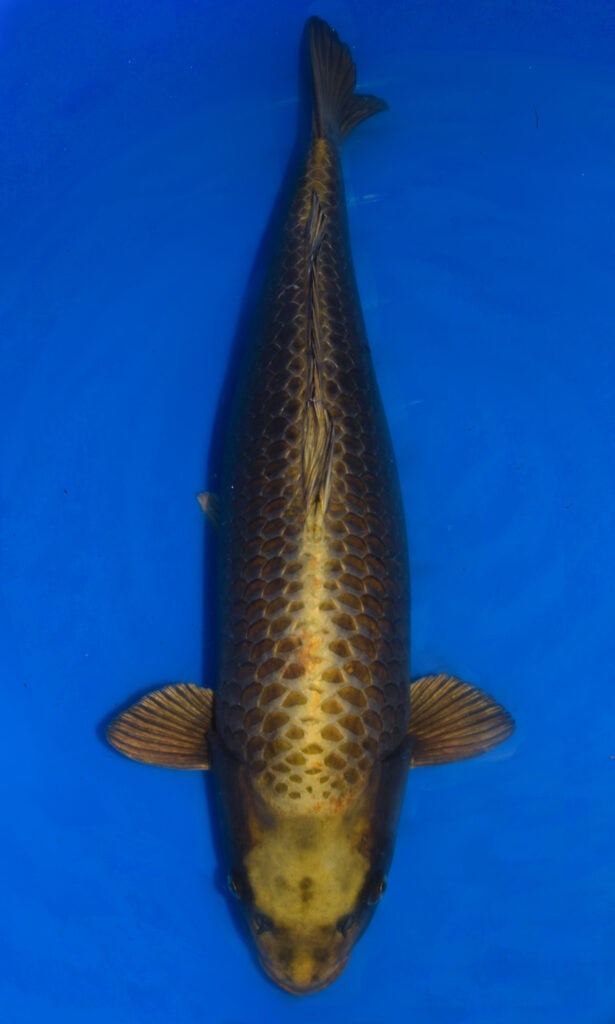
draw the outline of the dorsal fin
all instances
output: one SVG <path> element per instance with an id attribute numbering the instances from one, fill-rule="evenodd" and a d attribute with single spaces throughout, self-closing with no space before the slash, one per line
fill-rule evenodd
<path id="1" fill-rule="evenodd" d="M 333 453 L 334 429 L 332 417 L 325 404 L 322 382 L 322 360 L 323 356 L 322 319 L 319 301 L 318 274 L 318 253 L 326 231 L 326 217 L 318 193 L 314 190 L 306 228 L 306 250 L 308 271 L 306 340 L 308 383 L 307 390 L 308 398 L 305 411 L 303 442 L 303 488 L 307 514 L 323 514 L 329 502 Z"/>
<path id="2" fill-rule="evenodd" d="M 326 220 L 323 208 L 317 191 L 313 191 L 312 193 L 310 210 L 306 226 L 306 240 L 308 251 L 308 256 L 309 266 L 313 267 L 317 254 L 324 236 Z"/>
<path id="3" fill-rule="evenodd" d="M 321 399 L 310 399 L 307 406 L 304 435 L 303 470 L 305 500 L 308 512 L 325 512 L 328 505 L 330 494 L 334 434 L 332 418 Z"/>

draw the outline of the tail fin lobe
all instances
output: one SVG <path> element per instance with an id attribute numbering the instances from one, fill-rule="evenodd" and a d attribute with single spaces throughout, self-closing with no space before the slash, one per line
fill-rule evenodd
<path id="1" fill-rule="evenodd" d="M 388 109 L 386 102 L 376 96 L 354 93 L 356 82 L 356 69 L 348 46 L 341 42 L 336 32 L 324 21 L 317 17 L 311 17 L 307 25 L 313 81 L 314 101 L 313 130 L 317 137 L 345 137 L 361 122 L 374 114 Z"/>

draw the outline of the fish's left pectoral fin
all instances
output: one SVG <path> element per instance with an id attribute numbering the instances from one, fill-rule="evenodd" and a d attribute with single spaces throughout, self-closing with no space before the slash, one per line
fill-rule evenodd
<path id="1" fill-rule="evenodd" d="M 107 738 L 113 747 L 131 759 L 149 764 L 171 768 L 207 770 L 210 766 L 209 747 L 207 736 L 211 727 L 214 691 L 193 684 L 179 683 L 153 691 L 115 718 L 107 729 Z"/>
<path id="2" fill-rule="evenodd" d="M 509 737 L 515 729 L 514 721 L 507 711 L 490 696 L 479 689 L 452 676 L 439 675 L 423 677 L 410 685 L 410 717 L 409 732 L 413 740 L 410 767 L 444 764 L 470 758 L 486 752 Z"/>

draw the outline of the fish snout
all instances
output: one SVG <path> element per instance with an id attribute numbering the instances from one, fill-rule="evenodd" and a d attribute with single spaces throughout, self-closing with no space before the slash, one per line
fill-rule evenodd
<path id="1" fill-rule="evenodd" d="M 282 963 L 276 963 L 261 956 L 261 964 L 265 972 L 278 986 L 295 995 L 305 995 L 318 992 L 326 987 L 335 980 L 343 971 L 350 957 L 333 961 L 326 954 L 320 955 L 309 950 L 302 949 L 297 951 L 292 958 Z"/>

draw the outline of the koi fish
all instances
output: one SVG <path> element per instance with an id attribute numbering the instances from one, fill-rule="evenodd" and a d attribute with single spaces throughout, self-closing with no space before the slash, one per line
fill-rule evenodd
<path id="1" fill-rule="evenodd" d="M 341 973 L 384 891 L 409 767 L 451 762 L 479 754 L 508 738 L 515 725 L 507 712 L 488 695 L 452 676 L 427 676 L 409 685 L 409 579 L 406 531 L 396 464 L 366 336 L 350 249 L 340 152 L 343 139 L 365 119 L 387 108 L 380 98 L 355 92 L 356 70 L 348 48 L 322 19 L 311 17 L 306 28 L 313 84 L 312 134 L 275 251 L 229 419 L 220 492 L 216 504 L 219 550 L 219 673 L 215 689 L 182 683 L 152 692 L 115 719 L 107 730 L 110 743 L 129 758 L 152 764 L 214 772 L 226 833 L 230 888 L 242 905 L 247 929 L 266 973 L 281 987 L 297 995 L 323 989 Z"/>

